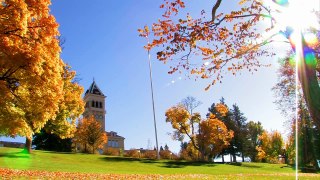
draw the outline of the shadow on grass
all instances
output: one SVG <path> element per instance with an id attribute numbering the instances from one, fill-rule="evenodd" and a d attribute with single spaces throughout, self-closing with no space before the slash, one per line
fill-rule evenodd
<path id="1" fill-rule="evenodd" d="M 20 158 L 18 159 L 24 158 L 28 159 L 30 158 L 30 154 L 29 154 L 24 150 L 23 150 L 19 152 L 8 152 L 0 153 L 0 157 L 13 158 Z"/>
<path id="2" fill-rule="evenodd" d="M 142 159 L 138 158 L 124 157 L 110 156 L 106 156 L 108 157 L 102 157 L 101 159 L 105 161 L 118 162 L 137 162 L 151 164 L 159 163 L 163 163 L 163 161 L 161 161 L 150 159 Z"/>
<path id="3" fill-rule="evenodd" d="M 156 164 L 160 167 L 167 168 L 183 168 L 189 166 L 203 166 L 212 167 L 216 165 L 214 163 L 202 162 L 183 161 L 164 160 L 143 159 L 136 158 L 122 157 L 113 157 L 107 156 L 109 157 L 102 157 L 101 159 L 105 161 L 118 162 L 136 162 L 148 164 Z"/>
<path id="4" fill-rule="evenodd" d="M 115 157 L 111 156 L 106 156 L 108 157 L 101 157 L 102 160 L 114 162 L 140 162 L 144 159 L 135 158 L 123 157 L 119 157 L 113 156 Z"/>
<path id="5" fill-rule="evenodd" d="M 82 154 L 82 153 L 68 152 L 65 152 L 53 151 L 39 150 L 41 149 L 35 151 L 40 151 L 44 153 L 47 153 L 54 154 L 52 153 L 57 154 Z M 84 154 L 85 154 L 84 152 L 83 155 Z"/>
<path id="6" fill-rule="evenodd" d="M 261 165 L 246 163 L 230 163 L 230 165 L 239 166 L 247 168 L 262 168 L 262 166 Z"/>
<path id="7" fill-rule="evenodd" d="M 213 167 L 216 165 L 213 163 L 205 162 L 189 161 L 169 161 L 162 163 L 165 164 L 161 167 L 170 168 L 183 168 L 189 166 L 200 166 Z"/>

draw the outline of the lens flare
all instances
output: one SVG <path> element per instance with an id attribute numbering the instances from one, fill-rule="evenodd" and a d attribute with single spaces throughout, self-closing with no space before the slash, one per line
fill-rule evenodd
<path id="1" fill-rule="evenodd" d="M 293 68 L 295 65 L 295 55 L 291 55 L 289 59 L 289 63 Z"/>
<path id="2" fill-rule="evenodd" d="M 305 51 L 304 53 L 304 57 L 305 61 L 308 66 L 316 67 L 317 63 L 317 61 L 315 55 L 312 51 Z"/>
<path id="3" fill-rule="evenodd" d="M 285 29 L 285 27 L 291 27 L 295 30 L 299 29 L 303 30 L 307 29 L 311 27 L 317 28 L 319 27 L 315 27 L 320 23 L 317 21 L 317 17 L 315 12 L 317 7 L 317 5 L 316 0 L 308 0 L 308 4 L 306 1 L 298 0 L 289 0 L 291 1 L 285 0 L 275 0 L 274 2 L 278 4 L 277 11 L 278 9 L 279 14 L 275 14 L 274 18 L 276 19 L 277 23 L 277 28 L 281 29 Z"/>
<path id="4" fill-rule="evenodd" d="M 303 35 L 305 36 L 304 37 L 306 42 L 309 47 L 313 47 L 317 45 L 319 42 L 318 38 L 317 37 L 314 33 L 307 33 Z"/>
<path id="5" fill-rule="evenodd" d="M 294 31 L 290 34 L 289 39 L 290 43 L 292 47 L 296 47 L 299 42 L 300 44 L 301 39 L 301 36 L 299 32 L 298 31 Z"/>
<path id="6" fill-rule="evenodd" d="M 284 6 L 288 5 L 288 0 L 274 0 L 272 1 L 279 5 Z"/>

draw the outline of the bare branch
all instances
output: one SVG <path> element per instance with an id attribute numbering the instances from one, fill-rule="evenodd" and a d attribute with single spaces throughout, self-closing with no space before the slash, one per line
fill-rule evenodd
<path id="1" fill-rule="evenodd" d="M 213 23 L 215 19 L 215 15 L 218 8 L 219 8 L 222 1 L 223 0 L 217 0 L 217 1 L 213 7 L 212 10 L 212 21 Z"/>

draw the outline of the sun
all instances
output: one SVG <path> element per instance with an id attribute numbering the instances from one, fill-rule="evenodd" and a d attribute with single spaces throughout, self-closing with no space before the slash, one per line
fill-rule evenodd
<path id="1" fill-rule="evenodd" d="M 275 20 L 277 21 L 277 25 L 281 27 L 290 27 L 294 29 L 295 30 L 299 30 L 303 31 L 311 27 L 315 28 L 319 28 L 319 24 L 316 16 L 315 11 L 319 11 L 319 1 L 317 0 L 304 0 L 306 1 L 299 0 L 295 0 L 287 1 L 288 3 L 287 4 L 282 6 L 281 3 L 283 0 L 278 4 L 278 12 L 280 12 L 276 14 Z"/>
<path id="2" fill-rule="evenodd" d="M 315 42 L 315 36 L 310 35 L 309 28 L 320 29 L 319 20 L 315 12 L 320 10 L 319 0 L 304 0 L 306 1 L 300 0 L 272 0 L 273 2 L 268 3 L 274 10 L 273 17 L 276 23 L 274 28 L 274 30 L 279 32 L 284 31 L 289 28 L 293 30 L 290 38 L 295 45 L 297 43 L 293 41 L 301 39 L 301 34 L 305 34 L 309 33 L 306 40 L 311 42 L 313 45 Z"/>

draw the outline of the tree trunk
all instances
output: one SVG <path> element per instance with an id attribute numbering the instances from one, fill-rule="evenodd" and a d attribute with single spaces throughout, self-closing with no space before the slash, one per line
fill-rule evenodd
<path id="1" fill-rule="evenodd" d="M 256 162 L 255 155 L 255 154 L 251 155 L 250 154 L 250 158 L 251 162 Z"/>
<path id="2" fill-rule="evenodd" d="M 201 150 L 200 155 L 201 153 L 201 161 L 205 161 L 205 154 L 204 150 Z"/>
<path id="3" fill-rule="evenodd" d="M 232 154 L 230 152 L 230 164 L 232 161 Z"/>
<path id="4" fill-rule="evenodd" d="M 224 156 L 224 154 L 222 154 L 222 162 L 225 163 Z"/>
<path id="5" fill-rule="evenodd" d="M 234 153 L 232 154 L 233 158 L 233 162 L 237 162 L 236 159 L 236 153 Z"/>
<path id="6" fill-rule="evenodd" d="M 31 150 L 32 142 L 32 137 L 27 137 L 29 136 L 26 137 L 25 150 L 29 153 L 31 153 L 32 149 Z"/>
<path id="7" fill-rule="evenodd" d="M 317 61 L 314 50 L 310 48 L 307 46 L 304 38 L 302 38 L 303 54 L 303 58 L 300 58 L 298 73 L 300 83 L 301 83 L 303 94 L 309 111 L 313 121 L 316 126 L 320 129 L 320 89 L 316 73 L 316 63 Z"/>
<path id="8" fill-rule="evenodd" d="M 242 157 L 242 162 L 244 162 L 245 161 L 243 153 L 241 153 Z"/>

